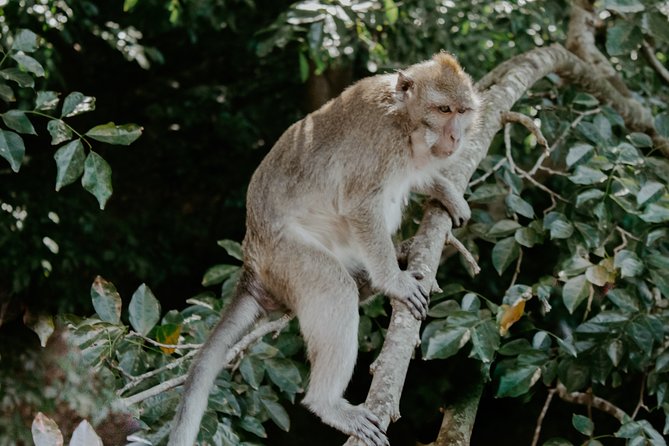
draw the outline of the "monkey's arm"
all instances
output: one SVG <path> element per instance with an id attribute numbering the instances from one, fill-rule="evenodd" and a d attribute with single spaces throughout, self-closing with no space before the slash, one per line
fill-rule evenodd
<path id="1" fill-rule="evenodd" d="M 401 270 L 397 261 L 395 249 L 390 235 L 385 225 L 381 205 L 377 204 L 360 207 L 364 210 L 354 214 L 350 219 L 355 236 L 364 255 L 363 261 L 370 277 L 372 287 L 384 293 L 389 297 L 403 301 L 409 308 L 417 319 L 424 319 L 427 314 L 429 292 L 416 278 L 406 271 Z"/>
<path id="2" fill-rule="evenodd" d="M 456 228 L 462 225 L 471 218 L 471 211 L 469 206 L 463 196 L 449 179 L 440 174 L 436 178 L 427 192 L 431 197 L 437 199 L 448 211 L 453 221 L 453 224 Z"/>

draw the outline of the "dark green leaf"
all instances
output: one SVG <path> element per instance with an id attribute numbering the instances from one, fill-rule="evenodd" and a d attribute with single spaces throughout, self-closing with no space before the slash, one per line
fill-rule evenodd
<path id="1" fill-rule="evenodd" d="M 572 224 L 567 220 L 563 213 L 556 212 L 550 212 L 544 219 L 543 227 L 550 231 L 550 235 L 551 239 L 565 239 L 571 237 L 574 229 Z"/>
<path id="2" fill-rule="evenodd" d="M 515 231 L 522 226 L 515 220 L 503 219 L 494 224 L 486 234 L 492 238 L 505 237 L 515 232 Z"/>
<path id="3" fill-rule="evenodd" d="M 560 338 L 557 338 L 558 345 L 559 345 L 561 349 L 572 357 L 577 357 L 577 351 L 572 342 L 567 340 L 564 340 Z"/>
<path id="4" fill-rule="evenodd" d="M 493 248 L 491 256 L 493 265 L 500 276 L 507 268 L 520 254 L 520 247 L 516 242 L 514 237 L 508 237 L 497 242 Z"/>
<path id="5" fill-rule="evenodd" d="M 281 429 L 287 432 L 290 430 L 290 420 L 287 412 L 278 402 L 271 399 L 268 399 L 261 397 L 261 401 L 267 412 L 267 413 L 274 423 Z"/>
<path id="6" fill-rule="evenodd" d="M 534 230 L 528 227 L 527 228 L 523 227 L 525 228 L 520 228 L 515 232 L 514 237 L 517 243 L 525 247 L 531 248 L 537 243 L 541 241 L 541 236 L 537 234 Z"/>
<path id="7" fill-rule="evenodd" d="M 496 325 L 491 319 L 474 327 L 471 333 L 472 349 L 471 356 L 476 358 L 486 363 L 491 362 L 497 349 L 499 348 L 500 340 L 500 336 Z"/>
<path id="8" fill-rule="evenodd" d="M 52 145 L 56 145 L 69 140 L 72 138 L 72 132 L 69 126 L 66 125 L 62 120 L 56 119 L 51 119 L 47 125 L 47 129 L 50 134 L 52 138 L 51 143 Z"/>
<path id="9" fill-rule="evenodd" d="M 278 388 L 285 392 L 292 394 L 298 393 L 301 389 L 300 385 L 302 381 L 299 371 L 292 360 L 284 358 L 271 358 L 266 361 L 266 371 L 271 381 L 278 386 Z"/>
<path id="10" fill-rule="evenodd" d="M 544 331 L 538 331 L 534 336 L 532 342 L 532 346 L 537 350 L 547 351 L 552 345 L 552 340 L 548 332 Z"/>
<path id="11" fill-rule="evenodd" d="M 611 152 L 618 155 L 618 163 L 625 164 L 635 166 L 643 164 L 644 160 L 637 148 L 630 144 L 625 142 L 623 142 L 613 149 Z"/>
<path id="12" fill-rule="evenodd" d="M 425 359 L 445 359 L 455 354 L 463 346 L 469 341 L 471 334 L 468 328 L 462 327 L 445 327 L 442 331 L 429 338 L 428 345 L 425 356 Z"/>
<path id="13" fill-rule="evenodd" d="M 264 377 L 265 369 L 265 362 L 256 356 L 245 355 L 240 364 L 240 372 L 245 381 L 254 389 L 258 389 L 260 386 Z"/>
<path id="14" fill-rule="evenodd" d="M 79 92 L 72 92 L 64 99 L 61 113 L 61 117 L 70 117 L 94 110 L 95 108 L 95 97 L 86 96 Z"/>
<path id="15" fill-rule="evenodd" d="M 221 283 L 228 278 L 234 273 L 239 270 L 239 266 L 233 265 L 220 264 L 211 267 L 206 271 L 202 280 L 202 286 L 209 286 L 216 285 Z"/>
<path id="16" fill-rule="evenodd" d="M 7 103 L 14 102 L 16 99 L 13 91 L 11 87 L 8 85 L 4 83 L 0 83 L 0 99 Z"/>
<path id="17" fill-rule="evenodd" d="M 157 324 L 160 318 L 160 304 L 150 289 L 143 283 L 135 292 L 132 297 L 129 306 L 129 320 L 133 328 L 142 335 L 147 335 L 152 328 Z"/>
<path id="18" fill-rule="evenodd" d="M 639 47 L 643 38 L 641 31 L 632 23 L 622 20 L 617 20 L 614 25 L 607 29 L 606 48 L 610 56 L 619 56 L 628 54 Z"/>
<path id="19" fill-rule="evenodd" d="M 669 137 L 669 113 L 665 112 L 666 113 L 661 113 L 656 116 L 654 121 L 655 127 L 660 134 L 666 138 Z"/>
<path id="20" fill-rule="evenodd" d="M 581 415 L 573 414 L 572 419 L 572 424 L 576 430 L 583 434 L 587 436 L 591 436 L 594 431 L 594 425 L 592 421 L 588 418 Z"/>
<path id="21" fill-rule="evenodd" d="M 461 308 L 466 311 L 473 312 L 478 314 L 481 306 L 480 304 L 480 300 L 475 293 L 468 293 L 463 296 L 461 304 Z"/>
<path id="22" fill-rule="evenodd" d="M 594 169 L 587 166 L 580 165 L 576 167 L 575 174 L 569 177 L 569 178 L 573 183 L 583 185 L 589 185 L 601 183 L 606 181 L 607 177 L 604 173 L 597 169 Z"/>
<path id="23" fill-rule="evenodd" d="M 667 350 L 659 356 L 657 358 L 655 364 L 655 369 L 656 373 L 662 373 L 669 372 L 669 350 Z"/>
<path id="24" fill-rule="evenodd" d="M 573 446 L 573 444 L 567 440 L 562 438 L 559 438 L 555 437 L 557 438 L 552 438 L 547 441 L 547 442 L 543 443 L 543 446 Z"/>
<path id="25" fill-rule="evenodd" d="M 563 301 L 569 312 L 573 313 L 575 310 L 589 295 L 591 285 L 588 282 L 585 275 L 580 275 L 570 279 L 564 284 L 562 293 Z"/>
<path id="26" fill-rule="evenodd" d="M 497 397 L 514 397 L 522 395 L 528 392 L 530 388 L 534 385 L 541 375 L 541 368 L 533 365 L 529 365 L 505 371 L 505 373 L 501 376 L 499 386 L 497 393 Z"/>
<path id="27" fill-rule="evenodd" d="M 467 201 L 473 202 L 480 203 L 488 203 L 496 200 L 502 196 L 506 195 L 505 189 L 501 186 L 495 183 L 496 184 L 484 184 L 475 189 L 472 194 Z"/>
<path id="28" fill-rule="evenodd" d="M 6 126 L 11 129 L 17 132 L 27 134 L 36 134 L 35 130 L 29 119 L 26 115 L 24 111 L 18 110 L 10 110 L 2 114 L 2 119 Z"/>
<path id="29" fill-rule="evenodd" d="M 230 240 L 224 239 L 226 240 L 221 240 L 216 243 L 225 249 L 228 255 L 238 260 L 243 261 L 243 255 L 241 246 L 237 241 Z"/>
<path id="30" fill-rule="evenodd" d="M 76 181 L 82 174 L 84 170 L 85 155 L 83 146 L 80 140 L 77 139 L 59 148 L 55 153 L 54 157 L 57 166 L 56 185 L 56 191 L 58 191 L 63 187 Z"/>
<path id="31" fill-rule="evenodd" d="M 649 354 L 653 347 L 653 341 L 654 339 L 653 334 L 650 330 L 647 325 L 638 320 L 635 320 L 630 323 L 628 327 L 629 333 L 631 339 L 641 350 L 647 354 Z"/>
<path id="32" fill-rule="evenodd" d="M 25 155 L 25 147 L 22 138 L 17 134 L 13 132 L 0 129 L 0 156 L 4 158 L 9 162 L 11 169 L 15 172 L 19 171 Z"/>
<path id="33" fill-rule="evenodd" d="M 636 199 L 639 206 L 642 206 L 647 203 L 655 201 L 664 194 L 664 185 L 658 182 L 652 181 L 647 181 L 644 185 L 640 190 L 637 195 Z"/>
<path id="34" fill-rule="evenodd" d="M 112 122 L 94 127 L 86 132 L 86 135 L 96 140 L 110 144 L 123 145 L 129 145 L 141 136 L 143 130 L 140 126 L 133 124 L 116 125 Z"/>
<path id="35" fill-rule="evenodd" d="M 599 104 L 599 100 L 595 97 L 587 93 L 579 92 L 574 97 L 571 103 L 582 105 L 589 108 L 597 106 Z"/>
<path id="36" fill-rule="evenodd" d="M 242 418 L 239 424 L 241 428 L 261 438 L 267 438 L 267 434 L 261 422 L 256 418 L 249 415 Z"/>
<path id="37" fill-rule="evenodd" d="M 0 77 L 17 83 L 21 87 L 26 88 L 30 88 L 34 87 L 34 81 L 33 77 L 29 74 L 22 71 L 18 68 L 13 67 L 0 70 Z"/>
<path id="38" fill-rule="evenodd" d="M 624 351 L 624 343 L 619 339 L 614 339 L 609 342 L 606 350 L 607 354 L 613 365 L 617 367 L 620 363 L 623 357 Z"/>
<path id="39" fill-rule="evenodd" d="M 647 134 L 638 132 L 634 132 L 627 135 L 627 139 L 636 147 L 646 148 L 647 147 L 652 147 L 653 143 L 651 138 Z"/>
<path id="40" fill-rule="evenodd" d="M 43 111 L 56 109 L 59 101 L 59 93 L 52 91 L 37 91 L 37 94 L 35 102 L 35 110 L 43 110 Z"/>
<path id="41" fill-rule="evenodd" d="M 666 15 L 657 10 L 650 10 L 647 15 L 648 21 L 648 25 L 650 32 L 653 36 L 657 42 L 665 42 L 669 41 L 669 21 Z"/>
<path id="42" fill-rule="evenodd" d="M 534 211 L 530 203 L 524 200 L 520 196 L 513 194 L 511 194 L 506 197 L 506 204 L 509 209 L 516 213 L 528 218 L 534 218 Z"/>
<path id="43" fill-rule="evenodd" d="M 446 300 L 448 301 L 441 302 L 437 304 L 432 306 L 428 311 L 428 316 L 435 318 L 443 318 L 448 316 L 454 312 L 460 310 L 460 307 L 455 300 Z"/>
<path id="44" fill-rule="evenodd" d="M 18 63 L 20 67 L 38 77 L 43 77 L 45 74 L 44 68 L 42 66 L 37 60 L 32 57 L 22 53 L 18 53 L 10 56 Z"/>
<path id="45" fill-rule="evenodd" d="M 669 221 L 669 204 L 665 205 L 658 203 L 652 203 L 647 206 L 644 211 L 639 217 L 646 222 L 651 223 L 660 223 L 664 222 Z"/>
<path id="46" fill-rule="evenodd" d="M 106 203 L 112 194 L 111 169 L 109 165 L 101 156 L 91 150 L 86 159 L 84 166 L 84 171 L 82 179 L 82 186 L 97 198 L 101 209 L 104 209 Z"/>
<path id="47" fill-rule="evenodd" d="M 583 204 L 589 201 L 599 199 L 605 195 L 604 191 L 597 189 L 588 189 L 577 196 L 576 202 L 576 206 L 580 208 Z"/>
<path id="48" fill-rule="evenodd" d="M 29 53 L 35 51 L 38 47 L 38 39 L 37 35 L 33 32 L 27 29 L 21 29 L 15 34 L 11 49 L 17 51 L 21 51 Z"/>
<path id="49" fill-rule="evenodd" d="M 100 319 L 111 324 L 119 324 L 122 304 L 120 296 L 113 284 L 107 281 L 101 277 L 97 275 L 91 288 L 91 295 L 93 306 Z"/>
<path id="50" fill-rule="evenodd" d="M 209 406 L 210 408 L 219 412 L 234 416 L 241 416 L 241 408 L 237 399 L 230 389 L 216 386 L 209 396 Z"/>

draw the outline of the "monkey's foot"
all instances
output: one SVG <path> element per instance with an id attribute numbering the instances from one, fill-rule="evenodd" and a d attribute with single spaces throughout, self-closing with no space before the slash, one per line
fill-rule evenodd
<path id="1" fill-rule="evenodd" d="M 323 422 L 341 431 L 346 434 L 356 437 L 367 446 L 391 446 L 379 419 L 368 409 L 361 405 L 357 406 L 353 406 L 344 400 L 341 404 L 330 405 L 326 408 L 317 406 L 313 404 L 309 404 L 310 409 L 321 418 Z"/>

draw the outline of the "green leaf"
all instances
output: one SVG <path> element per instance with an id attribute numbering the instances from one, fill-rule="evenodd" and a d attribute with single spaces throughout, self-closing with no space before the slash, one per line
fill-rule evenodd
<path id="1" fill-rule="evenodd" d="M 532 229 L 528 227 L 524 227 L 517 230 L 514 235 L 516 242 L 522 246 L 530 248 L 534 246 L 537 243 L 541 241 L 541 236 Z"/>
<path id="2" fill-rule="evenodd" d="M 500 336 L 496 325 L 491 319 L 485 322 L 476 326 L 471 332 L 472 349 L 471 356 L 476 358 L 485 363 L 489 363 L 494 359 L 494 355 L 500 344 Z"/>
<path id="3" fill-rule="evenodd" d="M 587 185 L 602 183 L 607 180 L 607 175 L 597 169 L 592 168 L 587 166 L 580 165 L 576 167 L 574 175 L 568 177 L 572 182 L 576 184 Z"/>
<path id="4" fill-rule="evenodd" d="M 69 140 L 72 138 L 72 132 L 69 126 L 66 125 L 63 120 L 55 119 L 51 119 L 47 125 L 47 129 L 50 134 L 52 138 L 51 145 L 56 145 Z"/>
<path id="5" fill-rule="evenodd" d="M 6 126 L 11 129 L 17 132 L 27 134 L 36 134 L 35 130 L 29 119 L 26 115 L 24 111 L 18 110 L 10 110 L 2 114 L 2 119 Z"/>
<path id="6" fill-rule="evenodd" d="M 660 223 L 664 222 L 669 221 L 669 208 L 667 205 L 663 205 L 655 203 L 647 205 L 643 213 L 639 217 L 646 222 L 651 223 Z"/>
<path id="7" fill-rule="evenodd" d="M 528 365 L 512 369 L 507 371 L 501 376 L 499 386 L 497 393 L 497 397 L 516 397 L 527 393 L 532 386 L 536 383 L 541 376 L 541 368 L 533 365 Z"/>
<path id="8" fill-rule="evenodd" d="M 590 94 L 582 92 L 578 92 L 574 97 L 572 101 L 573 104 L 577 104 L 582 105 L 589 108 L 597 106 L 599 104 L 599 100 L 595 97 Z"/>
<path id="9" fill-rule="evenodd" d="M 444 359 L 454 355 L 463 346 L 469 341 L 471 334 L 468 328 L 462 327 L 447 327 L 430 338 L 429 337 L 427 349 L 425 355 L 425 359 Z"/>
<path id="10" fill-rule="evenodd" d="M 644 133 L 636 132 L 628 134 L 626 138 L 636 147 L 645 148 L 652 147 L 653 143 L 651 137 Z"/>
<path id="11" fill-rule="evenodd" d="M 11 169 L 15 172 L 19 172 L 21 166 L 25 155 L 25 147 L 22 138 L 17 134 L 13 132 L 0 129 L 0 156 L 4 158 L 9 162 Z"/>
<path id="12" fill-rule="evenodd" d="M 106 203 L 113 191 L 111 177 L 111 169 L 109 165 L 101 156 L 91 150 L 86 159 L 84 166 L 84 171 L 82 179 L 82 186 L 97 198 L 101 209 L 104 209 Z"/>
<path id="13" fill-rule="evenodd" d="M 232 240 L 225 239 L 217 242 L 217 244 L 225 249 L 228 255 L 238 260 L 243 261 L 243 255 L 242 251 L 241 244 L 237 242 Z"/>
<path id="14" fill-rule="evenodd" d="M 592 421 L 587 417 L 581 415 L 573 414 L 572 419 L 572 424 L 576 430 L 583 434 L 587 436 L 591 436 L 594 431 L 594 425 Z"/>
<path id="15" fill-rule="evenodd" d="M 384 8 L 387 20 L 390 25 L 394 25 L 398 19 L 398 8 L 396 4 L 393 0 L 384 0 Z"/>
<path id="16" fill-rule="evenodd" d="M 588 282 L 585 275 L 580 275 L 570 279 L 564 284 L 562 293 L 563 301 L 569 312 L 569 313 L 573 313 L 575 310 L 589 295 L 591 285 Z"/>
<path id="17" fill-rule="evenodd" d="M 91 288 L 91 295 L 93 307 L 101 320 L 114 324 L 120 324 L 121 307 L 122 303 L 121 298 L 114 285 L 97 275 Z"/>
<path id="18" fill-rule="evenodd" d="M 535 214 L 531 204 L 526 201 L 519 196 L 514 194 L 509 194 L 506 198 L 505 202 L 508 208 L 514 212 L 528 218 L 534 218 Z"/>
<path id="19" fill-rule="evenodd" d="M 441 302 L 437 304 L 432 306 L 428 311 L 428 316 L 435 318 L 443 318 L 448 316 L 454 312 L 460 310 L 460 307 L 455 300 L 446 300 L 448 301 Z"/>
<path id="20" fill-rule="evenodd" d="M 655 201 L 664 194 L 664 185 L 658 182 L 652 181 L 647 181 L 644 185 L 640 190 L 637 195 L 636 200 L 638 205 L 642 206 L 647 203 Z"/>
<path id="21" fill-rule="evenodd" d="M 4 83 L 0 83 L 0 99 L 7 103 L 14 102 L 16 99 L 13 91 L 11 87 L 8 85 Z"/>
<path id="22" fill-rule="evenodd" d="M 543 444 L 542 446 L 573 446 L 573 444 L 567 440 L 563 438 L 556 437 L 550 439 L 544 443 Z"/>
<path id="23" fill-rule="evenodd" d="M 664 137 L 669 137 L 669 113 L 665 112 L 666 113 L 661 113 L 656 116 L 654 122 L 656 130 Z"/>
<path id="24" fill-rule="evenodd" d="M 245 381 L 254 389 L 259 389 L 265 374 L 265 362 L 256 356 L 246 355 L 242 360 L 240 364 L 240 372 Z"/>
<path id="25" fill-rule="evenodd" d="M 573 234 L 574 228 L 572 224 L 567 220 L 564 214 L 554 211 L 546 215 L 543 224 L 544 229 L 550 230 L 550 239 L 564 239 L 569 238 Z"/>
<path id="26" fill-rule="evenodd" d="M 520 247 L 516 242 L 514 237 L 508 237 L 497 242 L 493 248 L 491 256 L 493 265 L 500 276 L 502 275 L 507 268 L 520 254 Z"/>
<path id="27" fill-rule="evenodd" d="M 266 361 L 266 371 L 271 381 L 279 387 L 282 391 L 291 394 L 299 393 L 302 390 L 300 386 L 302 379 L 298 369 L 293 361 L 286 358 L 271 358 Z"/>
<path id="28" fill-rule="evenodd" d="M 610 56 L 619 56 L 628 54 L 632 51 L 637 49 L 641 43 L 643 36 L 639 28 L 632 23 L 622 20 L 617 20 L 613 26 L 607 29 L 606 48 Z"/>
<path id="29" fill-rule="evenodd" d="M 79 92 L 72 92 L 64 99 L 61 113 L 61 117 L 70 117 L 94 110 L 95 108 L 95 97 L 86 96 Z"/>
<path id="30" fill-rule="evenodd" d="M 593 145 L 585 144 L 577 144 L 571 147 L 566 158 L 567 167 L 571 167 L 575 164 L 593 153 L 594 149 Z"/>
<path id="31" fill-rule="evenodd" d="M 580 208 L 584 204 L 592 200 L 596 200 L 605 196 L 605 192 L 599 189 L 589 189 L 577 195 L 576 202 L 576 207 Z"/>
<path id="32" fill-rule="evenodd" d="M 25 88 L 34 88 L 34 79 L 30 74 L 26 73 L 15 67 L 5 68 L 7 69 L 0 70 L 0 77 L 17 83 L 20 87 Z"/>
<path id="33" fill-rule="evenodd" d="M 142 335 L 146 336 L 150 331 L 158 322 L 160 318 L 160 304 L 150 289 L 145 284 L 141 284 L 132 296 L 129 306 L 129 320 L 133 328 Z"/>
<path id="34" fill-rule="evenodd" d="M 38 36 L 33 32 L 27 29 L 21 29 L 15 34 L 11 49 L 17 51 L 21 51 L 29 53 L 35 51 L 38 47 Z"/>
<path id="35" fill-rule="evenodd" d="M 647 16 L 648 22 L 648 27 L 651 34 L 655 37 L 656 41 L 661 42 L 665 42 L 669 41 L 669 21 L 666 16 L 657 10 L 653 10 L 648 12 Z"/>
<path id="36" fill-rule="evenodd" d="M 574 345 L 573 345 L 572 341 L 568 340 L 564 340 L 560 338 L 557 338 L 557 340 L 558 344 L 563 351 L 568 354 L 572 357 L 577 357 L 577 351 Z"/>
<path id="37" fill-rule="evenodd" d="M 86 135 L 98 141 L 118 145 L 129 145 L 141 136 L 143 128 L 135 124 L 115 125 L 112 121 L 106 124 L 95 126 L 86 132 Z"/>
<path id="38" fill-rule="evenodd" d="M 257 418 L 247 415 L 240 420 L 239 426 L 243 429 L 261 438 L 267 438 L 267 434 L 261 422 Z"/>
<path id="39" fill-rule="evenodd" d="M 508 219 L 503 219 L 494 224 L 490 229 L 487 234 L 490 237 L 496 238 L 499 237 L 505 237 L 515 232 L 521 226 L 517 221 Z"/>
<path id="40" fill-rule="evenodd" d="M 32 57 L 22 53 L 18 53 L 10 56 L 18 63 L 20 67 L 38 77 L 43 77 L 45 74 L 44 68 L 42 66 L 37 60 Z"/>
<path id="41" fill-rule="evenodd" d="M 63 436 L 54 420 L 44 415 L 42 412 L 38 412 L 33 421 L 31 429 L 32 437 L 35 446 L 44 446 L 63 445 Z"/>
<path id="42" fill-rule="evenodd" d="M 228 278 L 237 271 L 238 271 L 240 267 L 235 265 L 220 264 L 211 267 L 206 271 L 203 277 L 202 282 L 202 286 L 209 286 L 216 285 L 221 283 Z"/>
<path id="43" fill-rule="evenodd" d="M 614 261 L 614 267 L 621 269 L 621 275 L 623 278 L 630 277 L 635 277 L 643 272 L 643 264 L 639 258 L 634 252 L 627 250 L 620 250 L 615 254 Z"/>
<path id="44" fill-rule="evenodd" d="M 607 354 L 613 365 L 617 367 L 620 363 L 623 357 L 624 351 L 624 344 L 622 340 L 618 339 L 612 339 L 609 343 L 606 350 Z"/>
<path id="45" fill-rule="evenodd" d="M 48 110 L 52 110 L 56 108 L 58 104 L 59 100 L 59 93 L 52 91 L 37 91 L 37 94 L 35 104 L 35 110 L 40 110 L 44 111 Z"/>
<path id="46" fill-rule="evenodd" d="M 604 267 L 600 265 L 593 265 L 588 267 L 585 274 L 588 281 L 593 284 L 601 287 L 609 282 L 610 275 L 608 271 Z"/>
<path id="47" fill-rule="evenodd" d="M 77 139 L 59 148 L 55 153 L 54 157 L 57 167 L 56 184 L 55 188 L 57 192 L 63 187 L 72 183 L 78 179 L 82 174 L 84 170 L 84 163 L 86 158 L 81 140 Z"/>
<path id="48" fill-rule="evenodd" d="M 267 413 L 274 423 L 281 429 L 287 432 L 290 430 L 290 420 L 288 414 L 284 408 L 278 402 L 271 399 L 265 398 L 261 396 L 260 400 L 267 412 Z"/>
<path id="49" fill-rule="evenodd" d="M 309 79 L 310 71 L 309 64 L 307 56 L 304 52 L 299 52 L 298 55 L 299 59 L 300 77 L 301 82 L 305 82 Z"/>
<path id="50" fill-rule="evenodd" d="M 132 10 L 137 4 L 139 0 L 124 0 L 123 10 L 124 12 L 128 12 Z"/>
<path id="51" fill-rule="evenodd" d="M 209 397 L 209 404 L 210 408 L 219 412 L 238 417 L 241 415 L 241 408 L 237 399 L 230 389 L 219 387 L 215 387 Z"/>
<path id="52" fill-rule="evenodd" d="M 496 184 L 484 184 L 475 189 L 472 194 L 469 198 L 468 201 L 476 203 L 488 203 L 492 202 L 496 200 L 500 197 L 506 195 L 505 189 L 501 186 L 495 183 Z"/>
<path id="53" fill-rule="evenodd" d="M 626 13 L 631 13 L 640 12 L 645 9 L 644 5 L 638 0 L 604 0 L 604 7 L 610 10 L 625 14 Z"/>

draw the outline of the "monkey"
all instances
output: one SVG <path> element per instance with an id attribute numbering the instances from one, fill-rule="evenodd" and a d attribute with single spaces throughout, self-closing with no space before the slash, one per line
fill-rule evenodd
<path id="1" fill-rule="evenodd" d="M 430 286 L 421 283 L 422 276 L 400 269 L 391 237 L 400 225 L 403 211 L 411 191 L 427 194 L 443 204 L 456 227 L 470 218 L 470 207 L 452 182 L 442 173 L 476 128 L 481 102 L 470 78 L 452 55 L 442 51 L 429 59 L 396 72 L 364 78 L 287 129 L 264 158 L 250 180 L 247 195 L 246 234 L 243 241 L 243 264 L 240 279 L 232 300 L 192 364 L 173 423 L 169 446 L 193 446 L 214 380 L 222 368 L 221 358 L 260 318 L 277 309 L 293 312 L 298 318 L 311 368 L 310 380 L 302 403 L 326 424 L 359 439 L 368 446 L 390 445 L 379 419 L 363 405 L 352 405 L 343 396 L 351 377 L 357 357 L 358 308 L 362 281 L 378 292 L 407 305 L 413 316 L 420 320 L 426 318 Z"/>

